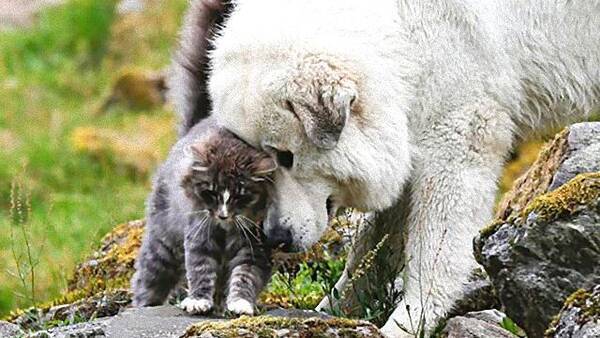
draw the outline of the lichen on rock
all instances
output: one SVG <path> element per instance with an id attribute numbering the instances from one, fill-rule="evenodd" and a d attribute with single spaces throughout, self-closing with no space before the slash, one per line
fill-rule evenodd
<path id="1" fill-rule="evenodd" d="M 166 81 L 164 74 L 160 73 L 150 73 L 134 69 L 128 69 L 121 72 L 116 79 L 112 87 L 111 94 L 106 98 L 97 114 L 105 113 L 113 104 L 123 104 L 132 109 L 149 109 L 155 107 L 159 107 L 165 103 Z"/>
<path id="2" fill-rule="evenodd" d="M 277 317 L 267 315 L 263 316 L 253 317 L 244 316 L 230 321 L 222 322 L 204 322 L 190 327 L 181 338 L 200 337 L 216 337 L 220 338 L 247 337 L 255 337 L 259 338 L 268 337 L 361 337 L 383 337 L 376 327 L 372 324 L 365 321 L 360 321 L 334 317 L 328 318 L 320 318 L 316 317 L 306 318 L 299 318 Z"/>
<path id="3" fill-rule="evenodd" d="M 592 289 L 580 289 L 567 298 L 561 311 L 554 319 L 545 333 L 545 337 L 555 337 L 559 338 L 566 337 L 591 337 L 595 334 L 600 335 L 600 284 Z"/>
<path id="4" fill-rule="evenodd" d="M 89 259 L 78 266 L 68 284 L 68 290 L 72 293 L 82 289 L 89 294 L 93 294 L 104 290 L 116 288 L 129 288 L 129 281 L 134 271 L 134 263 L 140 247 L 144 229 L 145 222 L 141 220 L 121 224 L 103 238 L 101 245 L 99 250 L 93 253 Z"/>
<path id="5" fill-rule="evenodd" d="M 551 144 L 547 146 L 533 166 L 524 177 L 518 180 L 510 193 L 501 204 L 496 220 L 480 232 L 474 243 L 476 259 L 486 270 L 507 314 L 532 337 L 542 337 L 552 318 L 560 311 L 566 298 L 577 289 L 600 284 L 600 187 L 600 152 L 592 151 L 600 146 L 600 123 L 574 124 L 558 135 Z M 578 164 L 582 158 L 586 158 L 584 164 Z"/>
<path id="6" fill-rule="evenodd" d="M 17 324 L 21 329 L 34 331 L 46 329 L 59 326 L 85 322 L 92 319 L 106 317 L 115 315 L 123 308 L 131 303 L 131 296 L 128 290 L 118 289 L 99 292 L 92 296 L 83 298 L 75 301 L 69 298 L 74 295 L 63 297 L 48 303 L 39 305 L 25 310 L 19 310 L 13 313 L 7 320 L 12 323 Z"/>
<path id="7" fill-rule="evenodd" d="M 522 211 L 521 216 L 526 218 L 530 215 L 534 214 L 539 221 L 549 222 L 561 216 L 573 214 L 582 207 L 594 202 L 600 198 L 600 172 L 594 173 L 581 174 L 556 190 L 540 196 L 536 198 Z"/>
<path id="8" fill-rule="evenodd" d="M 555 136 L 553 140 L 547 143 L 540 152 L 536 160 L 525 174 L 514 182 L 513 187 L 504 197 L 500 203 L 496 215 L 496 219 L 508 220 L 516 216 L 537 196 L 546 192 L 551 183 L 555 173 L 564 159 L 568 149 L 568 144 L 569 128 L 566 128 Z"/>

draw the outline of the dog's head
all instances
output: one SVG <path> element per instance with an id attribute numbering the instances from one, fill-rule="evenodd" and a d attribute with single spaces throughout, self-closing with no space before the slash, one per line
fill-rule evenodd
<path id="1" fill-rule="evenodd" d="M 211 56 L 212 70 L 209 85 L 215 115 L 219 123 L 252 145 L 270 152 L 277 158 L 280 169 L 275 178 L 277 192 L 264 226 L 268 239 L 284 244 L 289 249 L 305 249 L 318 241 L 328 225 L 328 200 L 336 204 L 367 210 L 380 209 L 390 206 L 399 195 L 409 170 L 408 137 L 402 97 L 385 87 L 385 81 L 390 75 L 384 70 L 378 70 L 378 65 L 353 57 L 351 47 L 345 52 L 326 43 L 319 43 L 317 32 L 312 36 L 290 38 L 283 32 L 252 31 L 244 27 L 252 24 L 234 13 L 223 33 L 216 41 L 216 47 Z"/>

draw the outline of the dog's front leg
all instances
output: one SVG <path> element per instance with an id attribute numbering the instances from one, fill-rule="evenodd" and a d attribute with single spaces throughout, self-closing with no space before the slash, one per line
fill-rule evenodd
<path id="1" fill-rule="evenodd" d="M 483 225 L 490 220 L 496 192 L 496 182 L 505 154 L 510 148 L 512 132 L 502 112 L 488 105 L 475 105 L 463 110 L 448 114 L 433 124 L 420 138 L 415 163 L 411 194 L 411 210 L 408 220 L 408 236 L 406 244 L 406 267 L 396 284 L 402 284 L 406 295 L 382 329 L 388 337 L 419 337 L 422 330 L 428 335 L 437 323 L 463 294 L 463 287 L 476 264 L 472 252 L 472 238 Z"/>

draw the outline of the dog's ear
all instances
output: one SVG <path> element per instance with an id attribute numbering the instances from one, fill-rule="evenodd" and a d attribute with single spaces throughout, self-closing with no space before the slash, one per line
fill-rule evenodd
<path id="1" fill-rule="evenodd" d="M 252 175 L 253 175 L 252 179 L 256 181 L 261 181 L 265 179 L 265 177 L 270 175 L 277 170 L 278 166 L 275 160 L 269 156 L 268 156 L 259 160 L 255 165 L 253 169 Z"/>
<path id="2" fill-rule="evenodd" d="M 335 148 L 350 115 L 353 105 L 357 98 L 356 82 L 348 74 L 349 72 L 333 65 L 329 62 L 315 57 L 304 59 L 293 79 L 288 83 L 286 108 L 295 114 L 301 122 L 308 137 L 313 144 L 320 148 L 329 150 Z"/>

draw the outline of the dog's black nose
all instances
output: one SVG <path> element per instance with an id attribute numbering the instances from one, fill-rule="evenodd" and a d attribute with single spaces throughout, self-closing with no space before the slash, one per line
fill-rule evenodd
<path id="1" fill-rule="evenodd" d="M 267 235 L 267 244 L 272 248 L 277 248 L 287 252 L 293 251 L 293 246 L 292 248 L 293 240 L 292 234 L 289 229 L 285 229 L 280 227 L 275 227 L 269 231 L 266 235 Z"/>

